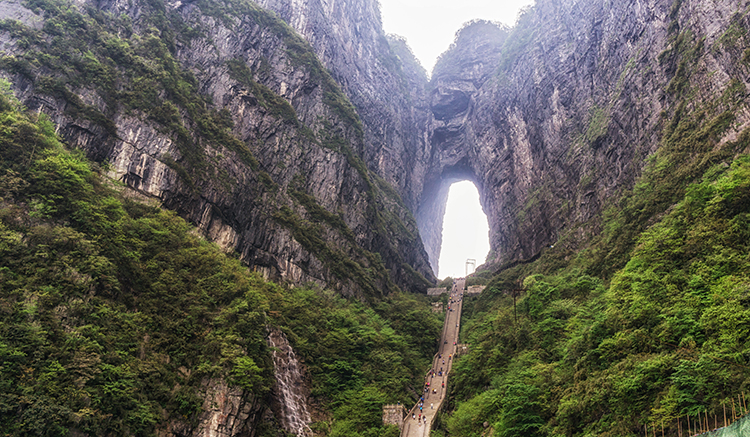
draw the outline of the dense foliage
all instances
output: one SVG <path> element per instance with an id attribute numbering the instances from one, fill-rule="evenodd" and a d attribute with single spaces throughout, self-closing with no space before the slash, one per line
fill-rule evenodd
<path id="1" fill-rule="evenodd" d="M 117 15 L 103 9 L 64 0 L 23 0 L 22 5 L 35 13 L 41 28 L 12 19 L 0 20 L 0 31 L 7 33 L 14 43 L 0 59 L 0 70 L 13 79 L 16 88 L 51 97 L 71 119 L 88 126 L 91 143 L 102 143 L 88 153 L 96 160 L 106 159 L 107 147 L 116 139 L 126 119 L 139 120 L 170 138 L 178 151 L 151 157 L 172 169 L 177 177 L 175 187 L 165 197 L 166 206 L 178 208 L 201 196 L 201 190 L 217 190 L 225 198 L 236 196 L 256 200 L 253 211 L 289 229 L 300 244 L 325 265 L 339 283 L 331 285 L 377 297 L 399 289 L 394 280 L 401 286 L 424 290 L 426 279 L 403 261 L 404 249 L 392 243 L 402 238 L 412 245 L 417 239 L 416 225 L 406 207 L 389 199 L 393 188 L 370 172 L 360 156 L 363 146 L 362 124 L 352 104 L 303 38 L 277 16 L 248 0 L 197 1 L 194 15 L 161 0 L 139 2 L 137 15 Z M 266 85 L 273 84 L 273 69 L 265 55 L 248 61 L 240 51 L 233 59 L 213 59 L 219 70 L 226 69 L 227 79 L 254 96 L 260 114 L 276 125 L 287 149 L 324 147 L 339 153 L 362 179 L 369 206 L 363 213 L 387 247 L 364 248 L 339 217 L 338 211 L 326 211 L 304 186 L 286 190 L 292 184 L 283 159 L 257 159 L 260 139 L 238 139 L 233 115 L 206 92 L 205 66 L 188 65 L 179 58 L 190 45 L 213 44 L 211 31 L 222 25 L 229 31 L 259 27 L 277 39 L 278 49 L 294 68 L 309 76 L 312 89 L 319 86 L 325 115 L 303 124 L 292 105 Z M 226 168 L 227 162 L 242 163 L 242 177 Z M 338 240 L 339 246 L 324 240 Z M 320 211 L 327 215 L 320 222 Z M 388 267 L 383 261 L 395 260 Z M 280 153 L 288 158 L 295 153 Z"/>
<path id="2" fill-rule="evenodd" d="M 297 349 L 304 356 L 309 370 L 314 379 L 313 395 L 331 400 L 333 424 L 320 423 L 315 426 L 317 430 L 332 436 L 365 436 L 398 435 L 398 430 L 388 427 L 381 429 L 383 404 L 399 402 L 409 406 L 420 392 L 423 372 L 429 367 L 431 357 L 437 346 L 442 325 L 439 319 L 429 312 L 426 298 L 397 293 L 370 307 L 363 304 L 350 302 L 332 292 L 321 292 L 305 288 L 291 290 L 283 296 L 282 311 L 278 319 Z"/>
<path id="3" fill-rule="evenodd" d="M 259 397 L 266 396 L 271 384 L 271 369 L 264 339 L 263 320 L 268 305 L 265 296 L 274 287 L 249 274 L 238 261 L 222 254 L 218 248 L 198 238 L 183 219 L 157 208 L 122 200 L 112 188 L 108 187 L 82 154 L 67 152 L 54 136 L 53 126 L 42 114 L 36 119 L 19 113 L 4 97 L 0 114 L 1 136 L 0 140 L 2 184 L 0 188 L 0 335 L 1 427 L 6 435 L 64 435 L 69 427 L 90 433 L 149 434 L 165 418 L 195 418 L 203 403 L 198 390 L 205 378 L 229 377 L 238 364 L 251 371 L 235 382 Z"/>
<path id="4" fill-rule="evenodd" d="M 691 68 L 704 48 L 702 40 L 694 41 L 687 32 L 674 36 L 674 44 L 661 58 L 679 65 L 667 91 L 674 100 L 673 110 L 665 111 L 660 149 L 652 156 L 633 190 L 614 202 L 602 217 L 604 232 L 595 238 L 587 250 L 575 253 L 566 250 L 564 241 L 543 253 L 537 261 L 512 267 L 496 274 L 482 297 L 464 304 L 464 333 L 472 351 L 455 362 L 456 384 L 449 399 L 453 412 L 440 420 L 440 432 L 458 436 L 481 436 L 486 421 L 499 436 L 569 436 L 578 435 L 635 436 L 663 426 L 665 435 L 687 434 L 689 419 L 694 432 L 696 416 L 722 426 L 725 411 L 745 414 L 744 397 L 750 386 L 750 160 L 750 133 L 742 133 L 733 141 L 720 141 L 732 124 L 736 113 L 744 108 L 745 86 L 735 79 L 729 82 L 721 98 L 699 105 L 692 100 Z"/>
<path id="5" fill-rule="evenodd" d="M 454 393 L 457 399 L 466 399 L 446 424 L 452 435 L 478 435 L 482 421 L 490 420 L 502 435 L 516 435 L 522 428 L 525 435 L 638 435 L 644 424 L 665 424 L 668 434 L 677 434 L 677 418 L 700 413 L 723 418 L 723 408 L 750 386 L 750 258 L 750 156 L 741 156 L 728 167 L 719 164 L 711 168 L 699 183 L 689 186 L 683 199 L 662 220 L 641 235 L 627 265 L 616 273 L 609 284 L 578 269 L 567 269 L 552 275 L 532 274 L 524 279 L 525 294 L 514 311 L 512 298 L 503 294 L 489 295 L 475 303 L 469 341 L 473 346 L 472 354 L 457 361 L 459 387 Z M 485 385 L 491 387 L 473 399 L 474 389 Z"/>
<path id="6" fill-rule="evenodd" d="M 265 339 L 265 323 L 274 323 L 286 332 L 308 366 L 323 418 L 316 426 L 321 432 L 333 435 L 392 435 L 394 430 L 379 423 L 382 404 L 403 399 L 419 381 L 439 334 L 440 321 L 429 313 L 427 301 L 395 293 L 371 308 L 315 288 L 288 289 L 266 282 L 198 236 L 187 223 L 171 212 L 125 199 L 81 153 L 67 151 L 56 138 L 53 126 L 43 114 L 23 114 L 8 96 L 0 97 L 0 350 L 0 427 L 3 435 L 67 435 L 72 428 L 89 434 L 152 435 L 169 420 L 195 423 L 203 406 L 204 385 L 214 377 L 245 389 L 245 393 L 265 400 L 273 383 L 271 361 Z"/>

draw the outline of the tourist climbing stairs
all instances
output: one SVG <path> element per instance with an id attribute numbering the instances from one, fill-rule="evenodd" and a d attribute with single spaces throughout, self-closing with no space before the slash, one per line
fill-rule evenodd
<path id="1" fill-rule="evenodd" d="M 408 413 L 404 420 L 401 437 L 429 437 L 432 422 L 444 399 L 448 386 L 448 377 L 455 356 L 458 349 L 458 339 L 465 281 L 461 279 L 455 282 L 451 291 L 439 349 L 434 357 L 431 369 L 426 373 L 422 390 L 422 398 Z"/>

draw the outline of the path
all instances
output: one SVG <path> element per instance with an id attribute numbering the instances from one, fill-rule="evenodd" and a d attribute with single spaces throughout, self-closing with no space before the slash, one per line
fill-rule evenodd
<path id="1" fill-rule="evenodd" d="M 430 383 L 428 392 L 424 393 L 425 398 L 422 407 L 422 415 L 426 416 L 427 420 L 418 421 L 412 418 L 412 414 L 418 417 L 420 413 L 419 403 L 412 408 L 405 419 L 401 437 L 429 437 L 431 424 L 435 414 L 439 409 L 445 396 L 448 382 L 448 376 L 457 347 L 459 327 L 461 314 L 463 292 L 465 280 L 461 279 L 456 281 L 450 295 L 449 305 L 452 311 L 447 311 L 439 351 L 434 357 L 432 370 L 436 371 L 433 376 L 428 372 L 425 378 L 425 386 Z M 442 367 L 442 375 L 438 374 Z"/>

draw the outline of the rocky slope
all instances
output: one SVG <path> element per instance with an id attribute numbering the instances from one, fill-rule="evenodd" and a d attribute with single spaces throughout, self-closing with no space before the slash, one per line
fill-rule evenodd
<path id="1" fill-rule="evenodd" d="M 580 239 L 597 232 L 600 215 L 610 200 L 629 188 L 661 141 L 665 121 L 677 113 L 689 90 L 679 87 L 687 75 L 700 84 L 701 92 L 690 96 L 693 106 L 720 98 L 727 89 L 746 85 L 742 46 L 748 28 L 741 3 L 725 1 L 707 13 L 704 2 L 627 1 L 609 5 L 599 2 L 540 1 L 509 30 L 481 21 L 464 28 L 436 67 L 430 84 L 402 41 L 384 36 L 376 2 L 285 2 L 268 0 L 261 3 L 287 22 L 249 2 L 180 3 L 98 2 L 68 8 L 64 2 L 3 2 L 3 68 L 25 104 L 53 115 L 62 135 L 100 162 L 109 162 L 112 175 L 135 189 L 156 197 L 198 225 L 212 239 L 240 252 L 244 261 L 272 277 L 332 284 L 345 292 L 373 294 L 399 286 L 420 291 L 432 277 L 427 259 L 436 267 L 447 187 L 454 181 L 468 178 L 476 183 L 490 224 L 491 262 L 499 265 L 532 258 L 565 235 L 573 248 Z M 748 120 L 740 111 L 727 135 L 730 139 Z M 411 213 L 415 213 L 426 252 L 422 250 Z"/>
<path id="2" fill-rule="evenodd" d="M 388 183 L 369 171 L 362 161 L 369 144 L 356 111 L 306 43 L 285 23 L 252 3 L 83 2 L 77 5 L 62 2 L 6 3 L 3 37 L 3 67 L 24 104 L 52 115 L 62 136 L 98 161 L 108 163 L 111 175 L 133 188 L 154 197 L 198 225 L 212 239 L 241 254 L 242 260 L 267 275 L 297 282 L 312 281 L 333 286 L 347 294 L 380 295 L 400 287 L 420 291 L 433 279 L 411 214 Z"/>
<path id="3" fill-rule="evenodd" d="M 426 97 L 427 76 L 404 42 L 396 37 L 387 37 L 383 31 L 378 2 L 374 0 L 347 1 L 343 0 L 291 2 L 280 0 L 260 0 L 259 4 L 275 12 L 309 42 L 320 59 L 347 94 L 363 122 L 365 137 L 363 157 L 367 165 L 399 190 L 407 206 L 414 211 L 420 197 L 430 149 L 425 133 L 427 121 L 430 115 Z"/>
<path id="4" fill-rule="evenodd" d="M 748 126 L 748 8 L 737 0 L 624 0 L 620 2 L 544 0 L 525 13 L 513 30 L 478 21 L 466 27 L 438 64 L 429 82 L 403 41 L 383 34 L 375 0 L 280 2 L 209 1 L 29 0 L 0 2 L 0 68 L 25 106 L 50 115 L 61 137 L 99 163 L 111 177 L 195 223 L 205 235 L 266 276 L 298 283 L 312 281 L 367 300 L 401 288 L 419 292 L 434 280 L 429 263 L 436 267 L 447 189 L 452 182 L 466 178 L 476 183 L 491 227 L 492 263 L 500 266 L 533 258 L 552 244 L 575 250 L 599 230 L 602 212 L 630 189 L 649 161 L 662 169 L 694 161 L 698 169 L 742 151 L 743 143 L 723 148 Z M 169 432 L 188 435 L 226 430 L 226 435 L 244 434 L 265 410 L 258 400 L 216 379 L 203 380 L 200 428 L 174 422 Z M 668 201 L 642 214 L 643 226 L 672 205 Z M 655 152 L 661 147 L 681 150 L 667 159 Z M 703 173 L 686 171 L 679 184 Z"/>
<path id="5" fill-rule="evenodd" d="M 512 30 L 481 21 L 464 28 L 437 65 L 430 84 L 403 41 L 384 36 L 376 2 L 288 2 L 266 0 L 260 3 L 286 22 L 250 3 L 169 3 L 107 2 L 83 3 L 71 12 L 54 2 L 3 2 L 4 24 L 2 65 L 25 104 L 52 114 L 67 141 L 86 149 L 93 159 L 110 163 L 113 176 L 154 197 L 200 226 L 209 237 L 241 253 L 244 261 L 273 277 L 333 284 L 348 293 L 392 288 L 389 282 L 419 290 L 436 268 L 447 188 L 458 179 L 475 181 L 490 224 L 491 262 L 500 264 L 532 258 L 567 234 L 573 242 L 595 233 L 606 202 L 629 188 L 660 141 L 665 119 L 674 114 L 685 96 L 668 87 L 686 73 L 686 61 L 703 88 L 697 99 L 707 102 L 720 97 L 734 80 L 746 85 L 741 58 L 746 26 L 741 3 L 726 1 L 707 12 L 703 2 L 627 1 L 608 6 L 600 2 L 542 1 L 524 14 Z M 62 24 L 79 10 L 84 31 Z M 411 213 L 415 213 L 426 253 L 422 250 Z M 746 122 L 742 112 L 731 135 Z M 78 45 L 61 41 L 83 35 Z M 689 49 L 701 43 L 699 54 Z M 169 61 L 153 61 L 162 54 Z"/>
<path id="6" fill-rule="evenodd" d="M 734 121 L 717 141 L 732 139 L 749 123 L 745 105 L 726 100 L 727 93 L 735 93 L 743 102 L 747 92 L 746 60 L 747 9 L 743 2 L 727 1 L 709 5 L 703 1 L 627 1 L 618 2 L 542 0 L 523 15 L 511 32 L 480 21 L 461 30 L 453 47 L 439 60 L 432 77 L 430 104 L 433 115 L 429 131 L 433 151 L 429 174 L 440 175 L 426 180 L 425 194 L 417 216 L 427 248 L 439 246 L 435 230 L 440 228 L 446 183 L 458 177 L 475 181 L 490 225 L 491 261 L 500 265 L 537 256 L 543 248 L 563 238 L 575 249 L 583 237 L 597 233 L 602 211 L 631 186 L 650 156 L 663 142 L 665 128 L 682 114 L 704 111 L 700 119 L 709 119 L 731 108 Z"/>

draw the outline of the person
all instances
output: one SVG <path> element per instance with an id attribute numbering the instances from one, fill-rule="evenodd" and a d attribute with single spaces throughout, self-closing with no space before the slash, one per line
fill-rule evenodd
<path id="1" fill-rule="evenodd" d="M 430 407 L 432 408 L 430 409 L 434 409 L 434 405 L 432 402 Z"/>
<path id="2" fill-rule="evenodd" d="M 416 415 L 414 413 L 412 414 L 413 420 L 416 420 Z"/>

